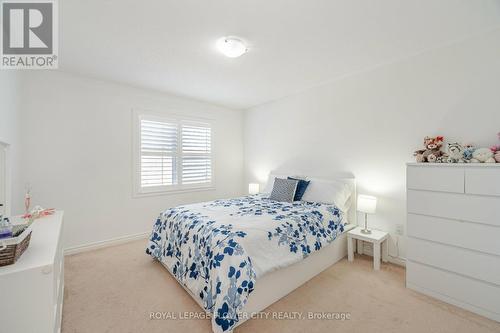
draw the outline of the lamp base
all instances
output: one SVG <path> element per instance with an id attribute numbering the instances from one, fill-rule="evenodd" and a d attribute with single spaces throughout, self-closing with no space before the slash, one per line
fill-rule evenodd
<path id="1" fill-rule="evenodd" d="M 371 230 L 370 231 L 367 227 L 367 213 L 365 213 L 365 218 L 364 229 L 361 229 L 361 233 L 366 234 L 370 234 L 372 233 Z"/>

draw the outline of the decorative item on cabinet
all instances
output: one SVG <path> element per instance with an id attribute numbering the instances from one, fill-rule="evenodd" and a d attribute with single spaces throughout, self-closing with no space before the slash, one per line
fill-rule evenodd
<path id="1" fill-rule="evenodd" d="M 420 163 L 427 162 L 433 163 L 437 161 L 443 154 L 441 150 L 442 145 L 445 138 L 441 136 L 433 137 L 428 137 L 428 136 L 424 138 L 424 148 L 414 152 L 414 156 L 416 157 L 416 161 Z"/>
<path id="2" fill-rule="evenodd" d="M 31 187 L 28 183 L 26 186 L 26 190 L 24 203 L 25 209 L 25 214 L 29 214 L 29 211 L 31 203 Z"/>
<path id="3" fill-rule="evenodd" d="M 497 163 L 500 163 L 500 145 L 495 145 L 490 148 L 491 150 L 494 154 L 494 158 Z M 500 142 L 500 131 L 497 135 Z"/>
<path id="4" fill-rule="evenodd" d="M 477 147 L 472 144 L 462 144 L 458 142 L 448 143 L 446 145 L 446 153 L 441 150 L 445 138 L 442 136 L 431 137 L 427 136 L 424 139 L 424 148 L 415 151 L 414 154 L 417 163 L 500 163 L 500 145 L 494 145 L 489 148 L 481 147 Z M 498 133 L 498 137 L 500 141 L 500 133 Z"/>

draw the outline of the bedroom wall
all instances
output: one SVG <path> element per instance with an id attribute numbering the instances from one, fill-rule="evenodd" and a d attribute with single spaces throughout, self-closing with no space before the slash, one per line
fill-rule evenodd
<path id="1" fill-rule="evenodd" d="M 21 145 L 21 184 L 29 183 L 32 187 L 33 203 L 45 207 L 54 207 L 65 211 L 65 244 L 68 248 L 150 231 L 154 221 L 160 212 L 171 206 L 240 195 L 243 191 L 242 176 L 243 165 L 242 146 L 242 113 L 240 112 L 166 94 L 59 72 L 34 71 L 25 74 L 22 79 L 23 89 Z M 132 198 L 132 108 L 170 111 L 187 115 L 215 119 L 214 139 L 216 190 L 138 198 Z M 22 210 L 22 195 L 16 202 L 17 211 Z"/>
<path id="2" fill-rule="evenodd" d="M 245 169 L 247 182 L 256 181 L 264 183 L 269 171 L 279 169 L 293 171 L 300 174 L 326 176 L 336 170 L 353 172 L 357 178 L 359 193 L 374 195 L 379 198 L 378 214 L 368 219 L 372 227 L 391 232 L 390 256 L 405 258 L 404 237 L 398 237 L 395 232 L 397 224 L 406 224 L 405 179 L 405 163 L 413 161 L 412 152 L 422 145 L 422 138 L 427 135 L 444 135 L 448 140 L 471 142 L 488 147 L 498 141 L 496 135 L 500 130 L 500 30 L 491 32 L 367 71 L 267 104 L 246 110 L 244 120 Z"/>
<path id="3" fill-rule="evenodd" d="M 6 205 L 3 211 L 9 216 L 12 196 L 12 184 L 17 184 L 18 168 L 17 160 L 18 142 L 18 122 L 20 90 L 19 81 L 19 73 L 15 71 L 0 70 L 0 142 L 2 146 L 7 146 L 6 156 L 2 155 L 2 158 L 7 158 L 6 170 L 3 170 L 4 166 L 0 166 L 1 172 L 5 174 L 0 176 L 0 202 Z"/>

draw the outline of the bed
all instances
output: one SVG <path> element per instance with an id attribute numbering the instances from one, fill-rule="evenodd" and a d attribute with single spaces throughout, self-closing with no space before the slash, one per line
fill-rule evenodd
<path id="1" fill-rule="evenodd" d="M 346 256 L 346 231 L 356 226 L 355 178 L 343 178 L 339 180 L 348 186 L 350 193 L 349 205 L 340 207 L 334 203 L 304 202 L 287 203 L 270 200 L 268 193 L 180 206 L 168 209 L 161 214 L 155 222 L 146 252 L 161 263 L 178 281 L 201 307 L 211 315 L 213 332 L 230 332 L 258 312 L 263 310 L 333 264 Z"/>

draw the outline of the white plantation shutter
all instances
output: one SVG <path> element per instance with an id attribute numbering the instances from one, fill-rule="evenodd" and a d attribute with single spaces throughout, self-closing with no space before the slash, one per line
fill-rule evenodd
<path id="1" fill-rule="evenodd" d="M 136 136 L 137 157 L 136 164 L 136 194 L 177 190 L 191 189 L 201 187 L 205 188 L 211 186 L 213 181 L 212 140 L 211 124 L 203 122 L 196 122 L 172 118 L 170 119 L 138 115 L 138 133 L 140 137 Z"/>
<path id="2" fill-rule="evenodd" d="M 198 124 L 182 124 L 182 175 L 181 180 L 182 184 L 197 184 L 210 183 L 212 180 L 212 166 L 211 143 L 211 129 L 209 125 L 200 123 Z"/>
<path id="3" fill-rule="evenodd" d="M 140 171 L 141 187 L 169 186 L 177 183 L 178 133 L 178 125 L 174 123 L 147 120 L 141 119 L 141 166 Z"/>

